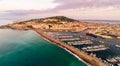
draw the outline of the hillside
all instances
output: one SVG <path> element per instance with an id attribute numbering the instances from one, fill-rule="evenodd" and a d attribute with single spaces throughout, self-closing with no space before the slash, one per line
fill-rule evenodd
<path id="1" fill-rule="evenodd" d="M 73 19 L 63 16 L 55 16 L 51 17 L 43 18 L 37 19 L 33 19 L 25 21 L 17 22 L 13 24 L 24 24 L 28 22 L 32 22 L 41 23 L 53 23 L 54 25 L 54 23 L 67 22 L 80 22 L 77 20 Z"/>
<path id="2" fill-rule="evenodd" d="M 52 17 L 43 18 L 37 19 L 33 19 L 24 21 L 18 22 L 11 24 L 3 26 L 0 27 L 2 28 L 6 28 L 21 29 L 33 29 L 34 28 L 44 30 L 59 31 L 82 31 L 88 28 L 95 28 L 104 26 L 104 24 L 93 23 L 87 22 L 81 22 L 77 20 L 73 19 L 63 16 L 54 16 Z"/>
<path id="3" fill-rule="evenodd" d="M 59 29 L 63 30 L 61 29 L 66 30 L 71 28 L 66 26 L 68 26 L 68 25 L 73 23 L 80 22 L 80 21 L 73 19 L 63 16 L 54 16 L 52 17 L 42 18 L 38 19 L 34 19 L 23 21 L 19 21 L 18 23 L 18 21 L 12 24 L 1 26 L 1 28 L 7 28 L 20 29 L 25 29 L 38 28 L 44 30 L 45 28 L 45 30 L 50 28 L 51 25 L 51 30 L 55 30 L 53 29 L 57 30 L 61 30 Z"/>
<path id="4" fill-rule="evenodd" d="M 109 35 L 120 36 L 120 25 L 118 25 L 114 24 L 114 25 L 106 23 L 96 23 L 88 22 L 80 21 L 73 19 L 63 16 L 53 16 L 55 17 L 50 17 L 37 19 L 33 19 L 24 21 L 18 22 L 12 24 L 1 26 L 0 28 L 5 28 L 20 29 L 27 29 L 25 30 L 32 29 L 38 29 L 42 30 L 57 31 L 82 31 L 96 33 L 105 34 Z"/>

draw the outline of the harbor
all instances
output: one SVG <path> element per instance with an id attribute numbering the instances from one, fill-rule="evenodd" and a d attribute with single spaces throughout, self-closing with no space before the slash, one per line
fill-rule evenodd
<path id="1" fill-rule="evenodd" d="M 85 52 L 80 50 L 78 48 L 76 48 L 73 45 L 70 45 L 60 41 L 59 41 L 59 39 L 55 39 L 60 37 L 57 36 L 56 37 L 52 37 L 56 35 L 62 35 L 57 33 L 52 33 L 52 32 L 45 32 L 43 33 L 43 31 L 37 30 L 36 28 L 34 31 L 35 31 L 38 33 L 43 37 L 46 38 L 48 40 L 54 43 L 59 46 L 70 51 L 70 52 L 72 52 L 73 54 L 77 55 L 78 57 L 85 61 L 86 63 L 90 64 L 90 66 L 92 65 L 92 66 L 108 66 L 108 64 L 105 63 L 100 59 L 93 55 L 90 55 L 88 53 Z M 95 61 L 93 62 L 93 61 Z M 95 62 L 97 62 L 95 63 Z M 76 35 L 77 35 L 77 34 Z M 74 35 L 75 36 L 75 35 Z M 88 66 L 89 66 L 89 65 Z"/>
<path id="2" fill-rule="evenodd" d="M 73 46 L 78 49 L 82 50 L 90 55 L 96 56 L 97 57 L 110 66 L 119 66 L 120 64 L 118 61 L 119 61 L 118 59 L 120 56 L 119 47 L 120 49 L 120 43 L 119 45 L 120 41 L 119 40 L 114 38 L 110 39 L 109 38 L 108 36 L 108 40 L 105 36 L 106 39 L 103 39 L 103 38 L 94 36 L 94 37 L 86 35 L 86 33 L 84 32 L 44 32 L 47 34 L 51 36 L 60 41 L 64 42 L 65 44 Z M 110 59 L 111 58 L 113 57 L 117 57 L 114 59 L 116 61 L 112 62 L 110 61 L 113 61 L 113 59 Z M 109 57 L 109 60 L 108 59 Z M 116 59 L 117 58 L 117 61 Z"/>

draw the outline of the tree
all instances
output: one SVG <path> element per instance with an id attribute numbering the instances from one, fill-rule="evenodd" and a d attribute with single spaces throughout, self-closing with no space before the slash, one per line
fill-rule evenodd
<path id="1" fill-rule="evenodd" d="M 32 29 L 34 27 L 32 25 L 28 25 L 27 27 Z"/>
<path id="2" fill-rule="evenodd" d="M 49 29 L 53 26 L 49 25 L 48 25 Z"/>

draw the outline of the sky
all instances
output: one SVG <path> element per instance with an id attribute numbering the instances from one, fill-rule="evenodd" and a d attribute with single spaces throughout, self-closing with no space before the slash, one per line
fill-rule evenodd
<path id="1" fill-rule="evenodd" d="M 0 23 L 3 23 L 5 21 L 2 20 L 20 20 L 30 19 L 39 18 L 54 16 L 65 16 L 77 19 L 98 19 L 105 20 L 103 19 L 108 20 L 120 20 L 120 0 L 0 0 L 0 19 Z M 6 21 L 6 22 L 7 24 L 8 22 Z M 2 21 L 3 21 L 3 22 L 1 22 Z"/>

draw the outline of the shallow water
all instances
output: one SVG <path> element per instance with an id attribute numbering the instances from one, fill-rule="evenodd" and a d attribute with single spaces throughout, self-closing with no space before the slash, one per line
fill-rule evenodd
<path id="1" fill-rule="evenodd" d="M 86 64 L 81 61 L 80 61 L 72 55 L 63 49 L 57 46 L 52 43 L 45 40 L 36 33 L 37 32 L 31 31 L 23 31 L 17 30 L 5 29 L 1 29 L 0 32 L 0 66 L 87 66 Z"/>

